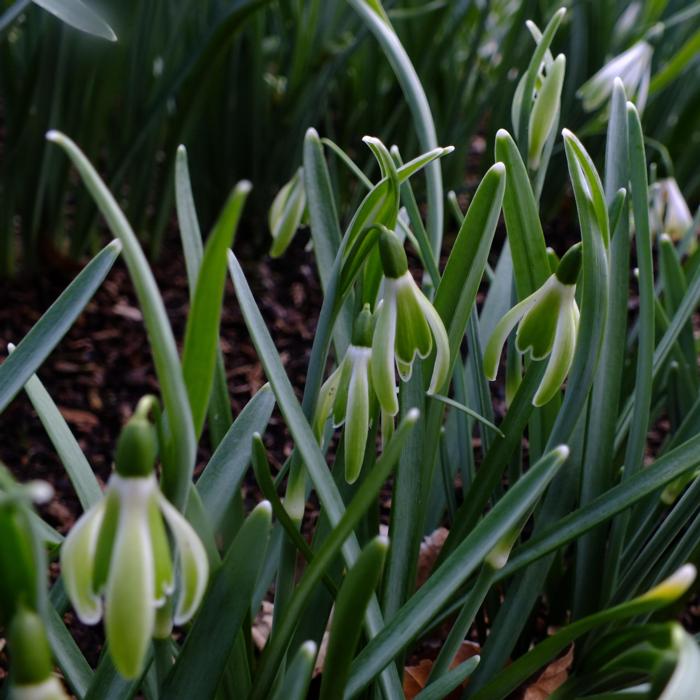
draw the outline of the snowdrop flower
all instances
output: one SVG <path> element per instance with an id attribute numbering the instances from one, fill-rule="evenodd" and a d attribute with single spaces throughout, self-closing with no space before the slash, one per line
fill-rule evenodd
<path id="1" fill-rule="evenodd" d="M 634 98 L 638 110 L 642 112 L 646 102 L 650 81 L 653 46 L 648 42 L 643 40 L 634 44 L 631 48 L 614 58 L 605 65 L 580 88 L 577 94 L 582 100 L 584 110 L 588 112 L 594 111 L 604 104 L 611 94 L 615 78 L 620 78 L 630 99 Z"/>
<path id="2" fill-rule="evenodd" d="M 651 217 L 656 233 L 666 233 L 674 240 L 679 240 L 693 224 L 693 217 L 676 181 L 675 178 L 670 177 L 657 181 L 651 188 Z"/>
<path id="3" fill-rule="evenodd" d="M 113 661 L 120 674 L 126 678 L 136 678 L 140 673 L 151 638 L 169 636 L 172 624 L 184 624 L 194 615 L 201 601 L 208 579 L 208 562 L 204 547 L 192 527 L 160 492 L 153 469 L 157 453 L 157 440 L 154 427 L 147 417 L 150 402 L 148 397 L 142 400 L 119 438 L 115 459 L 115 470 L 110 479 L 103 499 L 84 514 L 76 523 L 61 548 L 61 569 L 67 593 L 80 620 L 86 624 L 96 624 L 104 614 L 106 635 Z M 175 590 L 175 577 L 166 524 L 172 536 L 179 559 L 178 592 L 173 620 L 170 614 L 171 599 Z"/>
<path id="4" fill-rule="evenodd" d="M 516 336 L 516 347 L 520 353 L 530 352 L 533 360 L 540 360 L 551 354 L 546 370 L 533 400 L 534 406 L 542 406 L 553 398 L 567 375 L 572 364 L 578 330 L 579 312 L 575 299 L 576 283 L 581 263 L 581 244 L 576 244 L 564 255 L 555 273 L 550 276 L 541 287 L 506 313 L 496 326 L 484 352 L 484 369 L 489 380 L 495 380 L 498 368 L 499 358 L 504 344 L 511 331 L 519 324 Z"/>
<path id="5" fill-rule="evenodd" d="M 389 415 L 396 415 L 399 409 L 395 382 L 394 367 L 395 363 L 402 381 L 410 378 L 415 357 L 425 358 L 431 353 L 434 341 L 436 351 L 434 367 L 428 393 L 437 393 L 442 389 L 448 379 L 450 357 L 448 337 L 443 323 L 438 313 L 416 284 L 408 270 L 406 254 L 397 236 L 385 227 L 379 237 L 379 248 L 384 275 L 383 288 L 383 298 L 377 309 L 377 320 L 372 342 L 371 373 L 376 393 L 382 408 Z"/>
<path id="6" fill-rule="evenodd" d="M 11 659 L 10 700 L 68 700 L 68 696 L 60 682 L 53 674 L 53 662 L 48 642 L 42 621 L 38 614 L 21 606 L 14 616 L 8 630 L 8 640 Z"/>
<path id="7" fill-rule="evenodd" d="M 561 95 L 565 73 L 566 60 L 564 55 L 560 53 L 550 66 L 540 88 L 537 93 L 530 115 L 528 133 L 528 160 L 530 168 L 535 170 L 539 167 L 542 154 L 547 140 L 556 126 L 560 108 Z"/>
<path id="8" fill-rule="evenodd" d="M 345 477 L 348 484 L 357 481 L 362 465 L 368 436 L 368 427 L 375 402 L 370 373 L 373 320 L 369 305 L 366 305 L 354 324 L 352 340 L 341 363 L 324 384 L 320 393 L 315 422 L 316 435 L 320 441 L 327 416 L 332 412 L 334 428 L 345 424 L 344 455 L 345 459 Z"/>

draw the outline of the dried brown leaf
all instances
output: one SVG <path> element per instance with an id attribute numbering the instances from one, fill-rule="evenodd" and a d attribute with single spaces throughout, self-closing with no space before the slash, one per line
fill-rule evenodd
<path id="1" fill-rule="evenodd" d="M 544 700 L 547 698 L 567 680 L 573 660 L 574 651 L 574 647 L 572 644 L 564 656 L 554 660 L 548 665 L 531 685 L 526 688 L 523 700 Z"/>

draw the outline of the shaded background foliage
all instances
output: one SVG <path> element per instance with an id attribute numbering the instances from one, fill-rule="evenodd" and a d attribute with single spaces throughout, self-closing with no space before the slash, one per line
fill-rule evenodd
<path id="1" fill-rule="evenodd" d="M 277 190 L 300 165 L 303 132 L 312 124 L 372 170 L 371 155 L 362 151 L 361 136 L 372 132 L 410 157 L 418 151 L 408 109 L 389 64 L 349 4 L 340 0 L 153 0 L 149 2 L 103 0 L 93 5 L 110 21 L 120 39 L 114 44 L 78 33 L 27 0 L 4 0 L 0 17 L 0 122 L 2 129 L 0 168 L 0 273 L 7 276 L 20 269 L 34 270 L 42 259 L 55 260 L 57 252 L 76 258 L 98 247 L 96 209 L 68 174 L 70 165 L 45 145 L 44 134 L 51 127 L 69 133 L 96 162 L 155 257 L 173 209 L 172 170 L 177 144 L 187 144 L 201 221 L 207 231 L 232 184 L 243 177 L 253 181 L 252 208 L 260 248 L 268 244 L 261 218 Z M 482 172 L 487 162 L 482 148 L 469 149 L 478 133 L 490 143 L 496 128 L 509 123 L 512 93 L 534 45 L 523 24 L 528 17 L 541 24 L 559 4 L 545 0 L 396 0 L 384 3 L 398 35 L 416 67 L 434 113 L 439 143 L 457 145 L 459 155 L 442 164 L 448 187 L 460 188 L 466 171 Z M 656 43 L 650 98 L 644 117 L 645 132 L 662 165 L 660 175 L 673 168 L 686 195 L 694 201 L 700 188 L 700 175 L 694 167 L 700 136 L 697 114 L 700 101 L 700 31 L 696 20 L 676 25 Z M 584 114 L 574 91 L 608 59 L 624 50 L 661 20 L 688 6 L 686 0 L 571 2 L 571 13 L 554 44 L 569 57 L 562 107 L 562 121 L 584 134 L 603 134 L 602 119 Z M 336 188 L 351 186 L 342 167 L 332 173 Z M 564 175 L 562 152 L 554 155 L 552 178 Z"/>

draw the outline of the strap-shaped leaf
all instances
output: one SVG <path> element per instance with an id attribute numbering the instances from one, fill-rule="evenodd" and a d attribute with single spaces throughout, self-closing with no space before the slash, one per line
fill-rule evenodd
<path id="1" fill-rule="evenodd" d="M 308 641 L 301 645 L 285 674 L 284 679 L 280 684 L 272 700 L 305 700 L 314 668 L 317 648 L 313 641 Z"/>
<path id="2" fill-rule="evenodd" d="M 503 208 L 512 259 L 517 291 L 519 300 L 523 299 L 540 287 L 550 275 L 544 237 L 535 199 L 526 169 L 515 142 L 507 131 L 500 129 L 496 135 L 495 157 L 505 165 L 507 178 L 503 203 Z"/>
<path id="3" fill-rule="evenodd" d="M 251 441 L 254 433 L 263 433 L 269 421 L 275 403 L 274 396 L 269 386 L 265 385 L 257 392 L 243 409 L 229 429 L 200 476 L 196 485 L 213 531 L 217 532 L 235 493 L 239 487 L 251 460 Z"/>
<path id="4" fill-rule="evenodd" d="M 450 375 L 459 355 L 459 350 L 484 272 L 506 189 L 506 167 L 501 163 L 496 163 L 487 172 L 479 185 L 457 235 L 435 296 L 434 305 L 446 326 L 450 345 Z"/>
<path id="5" fill-rule="evenodd" d="M 68 25 L 85 33 L 111 41 L 117 41 L 117 36 L 107 22 L 94 10 L 80 0 L 31 0 L 36 4 L 55 16 Z"/>
<path id="6" fill-rule="evenodd" d="M 469 577 L 504 536 L 520 523 L 538 500 L 568 455 L 569 449 L 562 445 L 546 455 L 517 482 L 449 556 L 418 591 L 400 610 L 377 636 L 368 643 L 353 665 L 345 697 L 351 698 L 358 694 L 380 671 L 428 625 L 437 613 Z"/>
<path id="7" fill-rule="evenodd" d="M 17 346 L 13 353 L 0 366 L 0 413 L 4 410 L 10 402 L 42 364 L 71 326 L 87 304 L 108 273 L 121 250 L 121 244 L 117 241 L 112 241 L 96 256 L 87 265 L 37 322 Z"/>
<path id="8" fill-rule="evenodd" d="M 86 186 L 113 233 L 122 243 L 124 257 L 142 310 L 168 420 L 169 436 L 162 454 L 163 468 L 162 483 L 164 492 L 177 507 L 182 508 L 185 504 L 195 460 L 196 442 L 190 407 L 174 336 L 155 279 L 135 234 L 113 196 L 89 161 L 73 141 L 59 132 L 52 131 L 47 134 L 48 139 L 58 144 L 67 154 L 79 172 Z"/>
<path id="9" fill-rule="evenodd" d="M 203 428 L 215 372 L 221 313 L 226 275 L 226 252 L 232 244 L 245 200 L 251 188 L 250 182 L 244 181 L 235 186 L 206 243 L 186 327 L 182 363 L 182 370 L 191 408 L 195 434 L 198 438 Z"/>
<path id="10" fill-rule="evenodd" d="M 268 501 L 263 501 L 251 513 L 242 526 L 214 577 L 198 614 L 173 667 L 163 683 L 160 696 L 174 699 L 208 698 L 213 697 L 241 626 L 250 608 L 250 603 L 265 554 L 271 521 L 271 509 Z"/>

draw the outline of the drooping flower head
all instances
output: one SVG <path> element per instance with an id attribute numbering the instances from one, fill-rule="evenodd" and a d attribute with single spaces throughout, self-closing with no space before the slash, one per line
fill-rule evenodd
<path id="1" fill-rule="evenodd" d="M 345 476 L 347 483 L 353 483 L 358 477 L 362 466 L 368 435 L 369 424 L 376 410 L 376 400 L 370 375 L 372 334 L 374 327 L 374 318 L 367 304 L 355 321 L 351 342 L 341 363 L 325 382 L 321 390 L 314 424 L 317 437 L 321 439 L 326 419 L 332 412 L 334 428 L 345 425 L 344 448 Z"/>
<path id="2" fill-rule="evenodd" d="M 406 381 L 410 378 L 415 357 L 426 358 L 432 351 L 434 342 L 436 351 L 434 366 L 428 393 L 438 393 L 448 380 L 449 362 L 449 342 L 443 322 L 438 313 L 416 284 L 408 269 L 406 254 L 400 241 L 394 232 L 384 228 L 379 238 L 379 250 L 384 273 L 383 296 L 377 311 L 377 320 L 372 343 L 371 368 L 375 390 L 382 409 L 390 415 L 395 415 L 399 410 L 394 370 L 395 364 L 402 380 Z"/>
<path id="3" fill-rule="evenodd" d="M 648 94 L 651 74 L 651 64 L 653 53 L 653 46 L 645 40 L 641 40 L 624 52 L 609 61 L 580 88 L 577 94 L 582 100 L 583 109 L 588 112 L 594 111 L 603 105 L 612 93 L 614 80 L 619 77 L 622 82 L 626 93 L 634 101 L 640 113 L 643 111 Z"/>
<path id="4" fill-rule="evenodd" d="M 502 348 L 511 331 L 519 324 L 516 336 L 516 349 L 523 354 L 529 352 L 534 361 L 550 356 L 545 372 L 533 400 L 534 406 L 542 406 L 552 399 L 568 374 L 573 359 L 578 331 L 579 311 L 575 300 L 576 284 L 581 264 L 581 244 L 577 244 L 567 251 L 554 274 L 549 277 L 542 286 L 506 313 L 496 326 L 484 352 L 484 369 L 489 380 L 495 380 Z"/>
<path id="5" fill-rule="evenodd" d="M 192 527 L 161 493 L 154 472 L 157 449 L 156 430 L 147 417 L 151 405 L 150 396 L 140 402 L 134 415 L 124 428 L 118 442 L 115 458 L 115 471 L 110 478 L 103 498 L 79 519 L 64 542 L 61 551 L 61 568 L 67 593 L 80 620 L 86 624 L 96 624 L 104 615 L 107 641 L 116 668 L 126 679 L 139 676 L 151 638 L 169 636 L 173 624 L 184 624 L 194 615 L 201 601 L 208 579 L 208 562 L 204 547 Z M 176 580 L 166 525 L 172 536 L 179 559 L 179 572 Z M 171 612 L 172 598 L 177 587 L 174 617 Z"/>
<path id="6" fill-rule="evenodd" d="M 687 203 L 682 194 L 675 178 L 670 177 L 659 180 L 650 187 L 651 198 L 650 217 L 655 233 L 666 233 L 674 240 L 680 240 L 693 224 L 693 218 Z"/>

